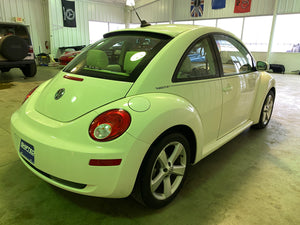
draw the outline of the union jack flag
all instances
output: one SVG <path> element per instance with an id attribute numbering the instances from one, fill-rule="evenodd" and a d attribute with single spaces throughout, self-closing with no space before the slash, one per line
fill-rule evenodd
<path id="1" fill-rule="evenodd" d="M 191 9 L 190 11 L 191 17 L 198 17 L 203 15 L 204 4 L 204 0 L 191 0 Z"/>

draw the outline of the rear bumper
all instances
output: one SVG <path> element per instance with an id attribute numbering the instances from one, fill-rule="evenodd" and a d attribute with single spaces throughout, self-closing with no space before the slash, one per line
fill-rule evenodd
<path id="1" fill-rule="evenodd" d="M 24 113 L 22 108 L 13 114 L 11 120 L 11 132 L 14 144 L 20 158 L 27 168 L 39 177 L 48 182 L 56 186 L 69 191 L 81 194 L 93 196 L 117 198 L 127 197 L 132 191 L 142 161 L 149 145 L 136 139 L 129 134 L 125 133 L 116 140 L 105 143 L 99 143 L 92 140 L 88 135 L 88 127 L 90 122 L 95 117 L 95 113 L 89 113 L 83 117 L 69 123 L 61 123 L 54 121 L 36 112 Z M 21 139 L 34 147 L 34 164 L 30 162 L 19 151 Z M 122 159 L 121 164 L 117 166 L 90 166 L 88 162 L 92 159 Z"/>
<path id="2" fill-rule="evenodd" d="M 29 64 L 34 64 L 35 62 L 35 60 L 22 60 L 20 61 L 0 61 L 0 68 L 11 68 L 22 67 Z"/>

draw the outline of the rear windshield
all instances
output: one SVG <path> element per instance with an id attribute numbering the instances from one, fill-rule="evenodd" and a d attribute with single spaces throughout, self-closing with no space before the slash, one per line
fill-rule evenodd
<path id="1" fill-rule="evenodd" d="M 18 36 L 22 38 L 28 42 L 28 44 L 31 44 L 31 41 L 27 30 L 26 27 L 20 25 L 6 24 L 0 24 L 0 36 L 14 35 Z"/>
<path id="2" fill-rule="evenodd" d="M 163 47 L 171 38 L 167 36 L 163 36 L 143 33 L 142 35 L 138 33 L 131 34 L 127 33 L 119 33 L 114 36 L 110 36 L 99 41 L 86 48 L 82 53 L 68 64 L 64 69 L 64 71 L 69 73 L 92 77 L 115 80 L 131 82 L 135 81 L 139 75 L 152 59 Z"/>

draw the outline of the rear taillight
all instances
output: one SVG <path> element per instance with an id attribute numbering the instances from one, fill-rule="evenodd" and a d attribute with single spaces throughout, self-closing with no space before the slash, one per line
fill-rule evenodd
<path id="1" fill-rule="evenodd" d="M 128 112 L 124 110 L 120 109 L 114 109 L 105 112 L 96 117 L 91 124 L 89 128 L 89 134 L 91 138 L 97 141 L 103 142 L 112 140 L 122 135 L 128 128 L 131 122 L 131 118 Z"/>
<path id="2" fill-rule="evenodd" d="M 28 99 L 37 88 L 39 86 L 37 86 L 31 90 L 26 96 L 22 104 Z"/>
<path id="3" fill-rule="evenodd" d="M 33 53 L 33 47 L 31 45 L 29 48 L 29 53 Z"/>

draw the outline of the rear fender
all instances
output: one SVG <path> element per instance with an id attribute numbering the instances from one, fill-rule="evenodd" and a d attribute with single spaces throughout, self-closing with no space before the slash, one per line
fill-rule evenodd
<path id="1" fill-rule="evenodd" d="M 170 128 L 180 125 L 188 126 L 193 132 L 196 139 L 196 155 L 196 159 L 202 156 L 201 152 L 204 137 L 203 132 L 202 123 L 197 111 L 191 103 L 181 97 L 170 94 L 154 93 L 149 94 L 144 94 L 129 98 L 129 108 L 131 109 L 130 113 L 132 117 L 132 123 L 128 131 L 131 135 L 140 140 L 149 144 L 151 144 L 164 132 Z M 144 108 L 145 103 L 149 105 L 148 109 L 143 111 L 137 111 L 142 104 Z"/>

